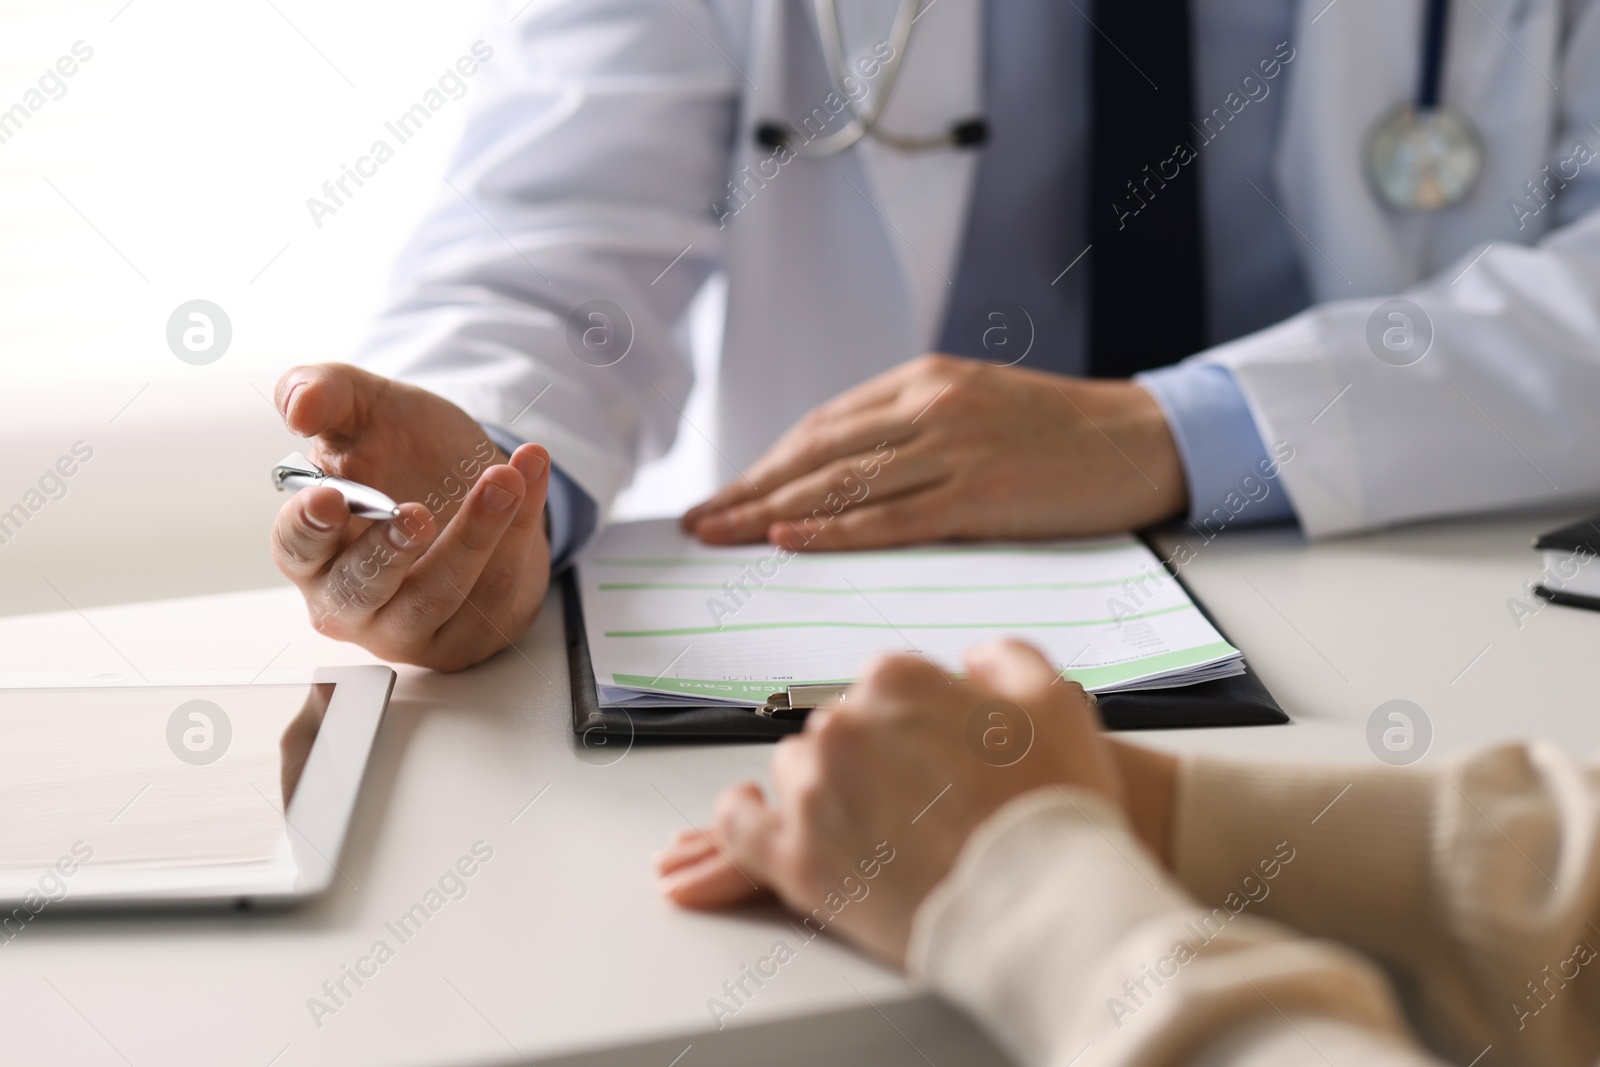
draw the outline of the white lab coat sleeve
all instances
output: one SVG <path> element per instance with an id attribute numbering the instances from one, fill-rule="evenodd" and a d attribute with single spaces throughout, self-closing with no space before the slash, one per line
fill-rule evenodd
<path id="1" fill-rule="evenodd" d="M 638 466 L 670 447 L 693 378 L 683 328 L 686 307 L 717 262 L 722 244 L 712 203 L 725 181 L 737 100 L 737 26 L 704 0 L 533 0 L 491 5 L 483 37 L 493 53 L 472 81 L 473 109 L 433 215 L 423 223 L 396 265 L 392 300 L 355 360 L 373 371 L 427 388 L 460 405 L 471 417 L 548 446 L 555 463 L 604 509 Z M 598 299 L 622 309 L 576 320 L 573 312 Z"/>
<path id="2" fill-rule="evenodd" d="M 1433 517 L 1592 502 L 1600 495 L 1600 310 L 1600 164 L 1600 157 L 1578 168 L 1549 208 L 1564 224 L 1532 247 L 1500 242 L 1473 249 L 1435 277 L 1400 295 L 1421 310 L 1393 320 L 1379 298 L 1331 302 L 1195 357 L 1224 364 L 1235 373 L 1264 441 L 1285 443 L 1282 478 L 1305 533 L 1314 538 Z M 1600 5 L 1590 5 L 1574 24 L 1563 53 L 1561 130 L 1552 144 L 1551 170 L 1570 158 L 1576 141 L 1600 149 L 1600 131 L 1588 122 L 1600 112 Z M 1418 343 L 1410 354 L 1383 348 L 1383 329 L 1402 344 L 1409 319 Z M 1493 191 L 1506 201 L 1530 196 L 1526 188 Z M 1426 353 L 1409 365 L 1397 366 L 1422 349 Z"/>

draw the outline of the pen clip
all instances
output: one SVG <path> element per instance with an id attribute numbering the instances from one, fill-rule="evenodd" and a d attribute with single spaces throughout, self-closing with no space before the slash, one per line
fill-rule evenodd
<path id="1" fill-rule="evenodd" d="M 284 490 L 284 479 L 293 476 L 298 476 L 319 479 L 327 478 L 327 474 L 299 453 L 292 453 L 277 464 L 272 471 L 274 489 Z"/>

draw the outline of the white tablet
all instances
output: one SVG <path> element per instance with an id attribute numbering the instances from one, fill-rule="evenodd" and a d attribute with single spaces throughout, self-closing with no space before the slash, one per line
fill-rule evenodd
<path id="1" fill-rule="evenodd" d="M 386 666 L 336 668 L 79 674 L 0 674 L 0 941 L 43 910 L 87 905 L 181 903 L 285 903 L 314 895 L 339 878 L 339 856 L 369 754 L 396 675 Z"/>

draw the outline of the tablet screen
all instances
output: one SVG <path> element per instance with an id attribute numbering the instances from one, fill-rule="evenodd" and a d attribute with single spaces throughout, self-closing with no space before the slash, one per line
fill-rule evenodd
<path id="1" fill-rule="evenodd" d="M 291 862 L 284 815 L 332 697 L 333 683 L 218 686 L 0 689 L 0 884 L 74 857 L 101 870 L 147 871 L 179 867 L 269 868 Z"/>

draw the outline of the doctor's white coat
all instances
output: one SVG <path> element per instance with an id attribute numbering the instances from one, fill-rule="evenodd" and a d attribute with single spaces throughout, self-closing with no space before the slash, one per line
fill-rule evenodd
<path id="1" fill-rule="evenodd" d="M 521 15 L 518 0 L 489 18 L 494 55 L 474 82 L 475 111 L 437 211 L 422 227 L 397 268 L 395 297 L 358 361 L 451 398 L 478 419 L 547 445 L 557 463 L 604 507 L 638 467 L 670 447 L 692 382 L 684 310 L 712 271 L 726 271 L 729 285 L 715 424 L 697 427 L 732 466 L 744 467 L 811 406 L 934 345 L 955 271 L 977 156 L 959 150 L 903 155 L 869 140 L 833 158 L 785 160 L 754 141 L 757 123 L 834 110 L 810 6 L 791 0 L 534 0 Z M 1295 231 L 1315 306 L 1283 323 L 1200 354 L 1233 369 L 1264 440 L 1294 447 L 1281 475 L 1305 532 L 1320 536 L 1414 519 L 1600 498 L 1600 160 L 1574 165 L 1573 144 L 1600 144 L 1600 4 L 1584 0 L 1476 0 L 1453 11 L 1443 96 L 1475 120 L 1485 141 L 1485 172 L 1465 202 L 1431 215 L 1397 215 L 1370 193 L 1362 163 L 1368 129 L 1414 89 L 1423 0 L 1299 0 L 1271 197 Z M 920 17 L 885 122 L 896 131 L 932 131 L 981 112 L 982 0 L 940 0 Z M 1368 341 L 1368 322 L 1381 302 L 1398 294 L 1421 308 L 1432 347 L 1409 367 L 1378 359 Z M 848 51 L 863 56 L 891 23 L 894 0 L 841 2 Z M 1544 167 L 1574 175 L 1548 209 L 1513 212 L 1509 200 L 1535 205 L 1525 182 L 1552 187 Z M 570 321 L 576 307 L 604 299 L 624 313 Z M 592 326 L 614 364 L 577 343 Z"/>

